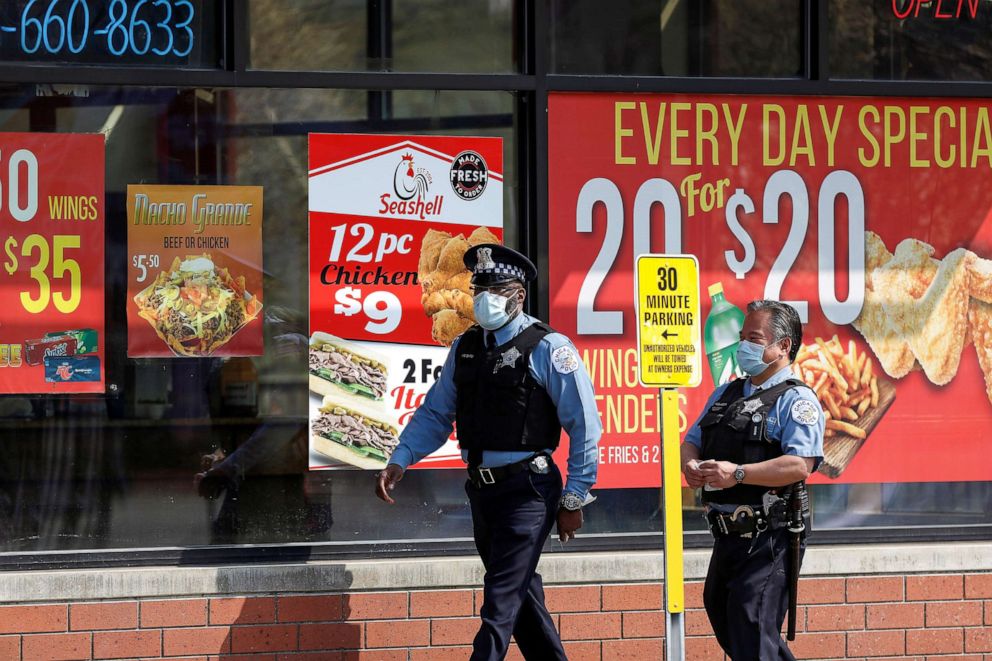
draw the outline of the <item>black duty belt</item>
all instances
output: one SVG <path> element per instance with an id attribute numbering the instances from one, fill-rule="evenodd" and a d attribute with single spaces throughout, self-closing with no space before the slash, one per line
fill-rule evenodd
<path id="1" fill-rule="evenodd" d="M 468 469 L 468 478 L 473 485 L 479 488 L 495 484 L 511 476 L 528 470 L 535 473 L 544 474 L 550 472 L 551 460 L 547 454 L 539 454 L 512 464 L 490 468 L 481 467 Z"/>
<path id="2" fill-rule="evenodd" d="M 737 507 L 732 513 L 726 513 L 713 510 L 709 511 L 706 516 L 711 532 L 716 536 L 743 536 L 748 537 L 757 532 L 762 532 L 770 527 L 775 528 L 781 527 L 786 522 L 774 521 L 769 521 L 762 507 L 742 506 Z"/>

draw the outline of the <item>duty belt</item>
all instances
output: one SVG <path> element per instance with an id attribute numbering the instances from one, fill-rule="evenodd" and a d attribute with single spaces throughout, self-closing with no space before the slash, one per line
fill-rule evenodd
<path id="1" fill-rule="evenodd" d="M 546 454 L 541 454 L 509 465 L 490 468 L 481 467 L 468 469 L 468 477 L 471 483 L 478 488 L 495 484 L 515 474 L 528 470 L 535 473 L 544 474 L 549 473 L 551 460 Z"/>
<path id="2" fill-rule="evenodd" d="M 750 537 L 755 533 L 761 533 L 770 528 L 782 527 L 786 521 L 769 521 L 762 507 L 754 507 L 742 504 L 731 513 L 727 513 L 711 510 L 706 515 L 711 533 L 715 536 L 732 536 Z"/>

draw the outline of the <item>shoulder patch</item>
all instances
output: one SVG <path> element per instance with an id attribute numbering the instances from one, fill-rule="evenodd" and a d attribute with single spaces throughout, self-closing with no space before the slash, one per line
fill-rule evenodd
<path id="1" fill-rule="evenodd" d="M 809 426 L 815 425 L 819 421 L 820 413 L 816 404 L 806 399 L 799 399 L 792 404 L 791 411 L 791 416 L 796 423 Z"/>
<path id="2" fill-rule="evenodd" d="M 556 371 L 562 374 L 568 374 L 576 371 L 579 367 L 579 358 L 575 350 L 569 345 L 559 347 L 553 351 L 551 356 L 553 365 Z"/>

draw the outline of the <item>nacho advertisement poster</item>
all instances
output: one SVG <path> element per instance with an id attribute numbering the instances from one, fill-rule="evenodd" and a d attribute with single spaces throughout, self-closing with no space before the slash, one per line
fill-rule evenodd
<path id="1" fill-rule="evenodd" d="M 222 357 L 262 355 L 263 349 L 262 322 L 262 246 L 263 188 L 251 186 L 181 186 L 129 185 L 127 193 L 128 242 L 127 295 L 128 357 Z"/>
<path id="2" fill-rule="evenodd" d="M 502 242 L 503 204 L 502 142 L 501 138 L 385 135 L 311 134 L 309 142 L 309 197 L 311 449 L 309 466 L 314 469 L 343 467 L 382 468 L 397 443 L 397 437 L 438 376 L 452 340 L 474 323 L 469 273 L 462 260 L 470 245 Z M 455 438 L 422 462 L 422 467 L 453 467 L 462 465 Z"/>
<path id="3" fill-rule="evenodd" d="M 0 307 L 0 394 L 100 393 L 105 391 L 105 287 L 104 282 L 105 236 L 104 190 L 105 146 L 103 135 L 1 133 L 0 138 Z"/>
<path id="4" fill-rule="evenodd" d="M 550 323 L 574 340 L 593 378 L 603 427 L 599 487 L 650 487 L 660 483 L 658 391 L 638 387 L 633 269 L 637 253 L 695 254 L 700 262 L 704 377 L 699 388 L 679 390 L 681 432 L 698 416 L 714 387 L 742 373 L 733 361 L 742 310 L 753 299 L 779 299 L 796 307 L 804 322 L 804 340 L 793 371 L 816 391 L 826 413 L 825 461 L 812 483 L 983 481 L 992 479 L 985 442 L 992 434 L 992 189 L 987 184 L 992 166 L 992 107 L 980 100 L 743 96 L 554 94 L 549 104 L 549 258 Z"/>

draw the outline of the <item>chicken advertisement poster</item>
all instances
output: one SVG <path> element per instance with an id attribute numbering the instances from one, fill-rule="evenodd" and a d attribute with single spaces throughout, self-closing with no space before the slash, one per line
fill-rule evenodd
<path id="1" fill-rule="evenodd" d="M 551 96 L 549 108 L 549 258 L 550 324 L 573 339 L 593 379 L 604 429 L 598 487 L 650 487 L 660 483 L 658 393 L 638 386 L 633 289 L 634 256 L 648 252 L 695 255 L 700 263 L 704 378 L 699 388 L 679 390 L 681 432 L 698 417 L 713 387 L 743 374 L 734 359 L 743 310 L 754 299 L 777 299 L 794 305 L 804 322 L 804 341 L 792 369 L 817 394 L 826 417 L 825 458 L 813 483 L 990 481 L 987 444 L 992 434 L 992 186 L 992 106 L 980 100 L 740 96 L 561 94 Z"/>
<path id="2" fill-rule="evenodd" d="M 127 191 L 128 243 L 127 284 L 128 357 L 165 357 L 169 358 L 255 356 L 263 353 L 262 320 L 262 246 L 263 188 L 252 186 L 185 186 L 129 185 Z"/>
<path id="3" fill-rule="evenodd" d="M 453 340 L 474 322 L 469 273 L 462 260 L 471 245 L 502 242 L 503 212 L 503 163 L 501 138 L 381 135 L 313 134 L 309 135 L 310 385 L 310 469 L 383 468 L 398 443 L 398 436 L 438 376 Z M 452 438 L 420 465 L 435 468 L 462 466 L 456 440 Z"/>
<path id="4" fill-rule="evenodd" d="M 0 394 L 101 393 L 105 391 L 106 347 L 105 317 L 105 208 L 104 203 L 105 137 L 97 134 L 0 133 L 0 310 Z"/>

